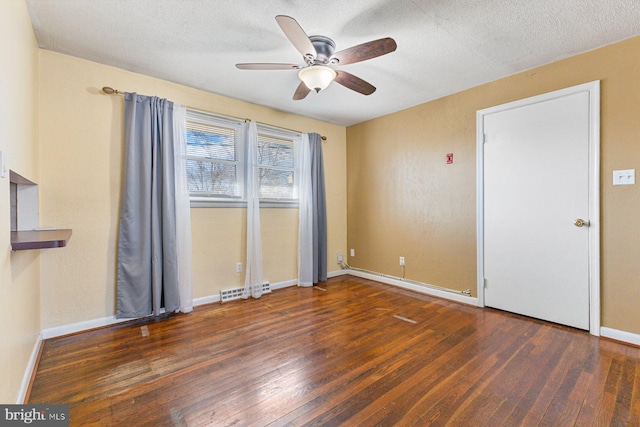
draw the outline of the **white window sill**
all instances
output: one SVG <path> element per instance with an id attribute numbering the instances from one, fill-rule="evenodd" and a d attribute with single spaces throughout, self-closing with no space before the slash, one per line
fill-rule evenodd
<path id="1" fill-rule="evenodd" d="M 248 202 L 244 201 L 210 200 L 194 199 L 190 199 L 190 208 L 246 208 Z M 298 208 L 300 203 L 296 200 L 260 200 L 260 208 Z"/>

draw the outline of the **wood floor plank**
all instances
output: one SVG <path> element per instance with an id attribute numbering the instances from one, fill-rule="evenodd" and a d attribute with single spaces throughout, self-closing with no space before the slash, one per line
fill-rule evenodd
<path id="1" fill-rule="evenodd" d="M 425 361 L 437 357 L 437 353 L 445 351 L 446 347 L 440 344 L 448 340 L 450 336 L 444 336 L 440 333 L 434 332 L 427 335 L 420 335 L 412 339 L 411 347 L 397 347 L 403 345 L 403 340 L 398 342 L 390 341 L 391 351 L 382 358 L 376 360 L 374 365 L 366 364 L 369 369 L 366 373 L 357 370 L 358 377 L 354 380 L 352 385 L 346 383 L 341 379 L 327 386 L 316 398 L 287 415 L 288 419 L 294 420 L 298 424 L 303 424 L 319 417 L 325 417 L 339 413 L 343 409 L 336 407 L 354 403 L 358 404 L 359 400 L 354 395 L 368 389 L 373 383 L 378 388 L 384 380 L 392 381 L 402 375 L 407 363 L 425 363 L 415 359 L 417 348 L 424 348 L 422 355 Z M 317 405 L 319 399 L 325 399 L 335 393 L 334 401 L 339 405 L 332 408 Z M 427 323 L 420 325 L 403 325 L 399 324 L 408 332 L 414 332 L 424 326 L 428 332 L 430 327 Z M 466 326 L 454 332 L 465 334 L 471 333 Z"/>
<path id="2" fill-rule="evenodd" d="M 617 397 L 613 413 L 613 418 L 612 423 L 620 425 L 624 423 L 630 419 L 631 402 L 633 395 L 633 388 L 636 375 L 636 367 L 637 361 L 633 356 L 637 356 L 637 352 L 628 349 L 623 365 L 622 372 L 618 388 L 615 393 Z"/>
<path id="3" fill-rule="evenodd" d="M 597 415 L 603 403 L 605 398 L 604 394 L 605 384 L 607 380 L 607 376 L 612 359 L 617 349 L 625 351 L 621 344 L 608 340 L 602 340 L 598 346 L 591 347 L 591 354 L 588 362 L 585 366 L 585 371 L 592 374 L 592 381 L 588 388 L 575 424 L 577 426 L 588 426 L 597 425 Z"/>
<path id="4" fill-rule="evenodd" d="M 318 408 L 302 417 L 293 421 L 298 424 L 325 425 L 329 424 L 342 425 L 354 412 L 358 412 L 368 405 L 368 402 L 376 400 L 403 382 L 407 381 L 414 375 L 422 376 L 422 372 L 418 369 L 422 362 L 413 358 L 401 364 L 396 369 L 390 370 L 379 376 L 374 376 L 366 381 L 362 381 L 357 389 L 346 388 L 337 397 L 339 404 L 328 410 Z M 459 338 L 463 339 L 473 332 L 470 328 L 463 328 L 450 338 L 436 343 L 437 348 L 444 353 L 450 351 L 453 341 L 457 342 Z M 425 359 L 434 363 L 440 358 L 435 354 L 429 354 L 429 350 L 424 349 Z"/>
<path id="5" fill-rule="evenodd" d="M 397 423 L 403 425 L 402 420 L 415 420 L 431 423 L 444 419 L 448 419 L 457 409 L 471 398 L 474 390 L 479 390 L 483 381 L 497 372 L 496 368 L 505 362 L 499 355 L 506 349 L 520 347 L 526 340 L 526 332 L 511 335 L 511 340 L 504 340 L 504 329 L 495 327 L 494 333 L 477 342 L 471 350 L 466 349 L 457 355 L 452 355 L 443 361 L 443 366 L 437 368 L 438 374 L 430 377 L 431 383 L 417 382 L 411 391 L 400 399 L 405 399 L 409 396 L 418 395 L 412 399 L 415 403 L 408 410 L 405 417 L 402 412 L 397 410 L 393 413 L 389 413 L 381 421 L 386 424 Z M 427 386 L 428 392 L 425 393 L 423 385 Z"/>
<path id="6" fill-rule="evenodd" d="M 640 426 L 640 348 L 633 348 L 629 347 L 628 356 L 636 361 L 635 376 L 631 394 L 631 400 L 629 412 L 630 412 L 629 421 L 629 425 L 635 425 Z"/>
<path id="7" fill-rule="evenodd" d="M 514 363 L 512 370 L 505 371 L 502 375 L 507 386 L 503 392 L 506 398 L 488 421 L 489 424 L 497 422 L 501 422 L 505 425 L 517 426 L 521 424 L 524 417 L 533 404 L 545 382 L 545 377 L 540 377 L 539 372 L 547 370 L 557 362 L 560 356 L 566 349 L 568 342 L 568 337 L 558 337 L 549 325 L 543 325 L 536 335 L 531 339 L 535 347 L 528 353 L 528 359 L 518 363 Z M 527 366 L 527 371 L 522 371 L 522 365 Z"/>
<path id="8" fill-rule="evenodd" d="M 583 384 L 589 378 L 580 376 L 584 372 L 585 364 L 588 360 L 589 352 L 587 336 L 574 336 L 572 342 L 574 345 L 571 350 L 575 353 L 568 368 L 560 378 L 560 383 L 558 388 L 540 423 L 541 426 L 573 425 L 578 415 L 583 398 L 581 394 L 584 390 L 578 386 Z M 580 378 L 582 380 L 580 384 L 577 383 Z"/>
<path id="9" fill-rule="evenodd" d="M 264 295 L 261 299 L 200 306 L 187 315 L 165 315 L 45 341 L 29 397 L 29 403 L 69 403 L 71 425 L 120 426 L 306 426 L 512 425 L 637 425 L 640 420 L 640 348 L 590 336 L 585 332 L 490 309 L 481 309 L 354 277 L 344 276 L 331 279 L 321 291 L 310 288 L 287 288 Z"/>

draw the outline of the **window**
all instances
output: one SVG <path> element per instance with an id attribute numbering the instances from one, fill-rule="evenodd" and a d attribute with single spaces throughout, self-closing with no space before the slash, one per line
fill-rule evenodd
<path id="1" fill-rule="evenodd" d="M 233 207 L 246 205 L 245 175 L 248 162 L 246 158 L 245 121 L 225 118 L 205 113 L 188 110 L 186 127 L 187 131 L 187 149 L 186 158 L 189 190 L 192 206 Z M 298 199 L 297 188 L 296 157 L 297 147 L 302 136 L 298 133 L 258 124 L 258 132 L 257 161 L 259 193 L 262 202 L 280 206 L 295 205 Z"/>
<path id="2" fill-rule="evenodd" d="M 213 199 L 242 200 L 244 196 L 243 180 L 244 176 L 244 160 L 242 154 L 243 129 L 244 121 L 230 121 L 200 113 L 188 111 L 186 127 L 187 131 L 187 148 L 186 155 L 188 183 L 191 199 Z"/>
<path id="3" fill-rule="evenodd" d="M 297 199 L 297 193 L 295 183 L 295 158 L 294 141 L 291 137 L 281 136 L 272 132 L 270 133 L 258 126 L 258 159 L 259 195 L 261 199 L 265 199 L 288 200 Z"/>

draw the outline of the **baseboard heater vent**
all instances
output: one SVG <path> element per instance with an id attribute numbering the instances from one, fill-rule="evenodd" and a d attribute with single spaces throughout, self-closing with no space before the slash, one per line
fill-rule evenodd
<path id="1" fill-rule="evenodd" d="M 220 302 L 223 303 L 243 298 L 242 297 L 244 288 L 239 287 L 233 288 L 220 291 Z M 265 282 L 262 286 L 263 294 L 271 292 L 270 282 Z"/>

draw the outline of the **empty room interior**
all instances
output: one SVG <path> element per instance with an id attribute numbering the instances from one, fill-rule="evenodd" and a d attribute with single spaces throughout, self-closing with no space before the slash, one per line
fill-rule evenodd
<path id="1" fill-rule="evenodd" d="M 0 0 L 0 300 L 6 305 L 0 316 L 0 404 L 68 404 L 70 425 L 462 425 L 640 425 L 640 190 L 634 175 L 640 164 L 640 8 L 636 0 L 448 1 L 254 2 L 71 0 Z"/>

